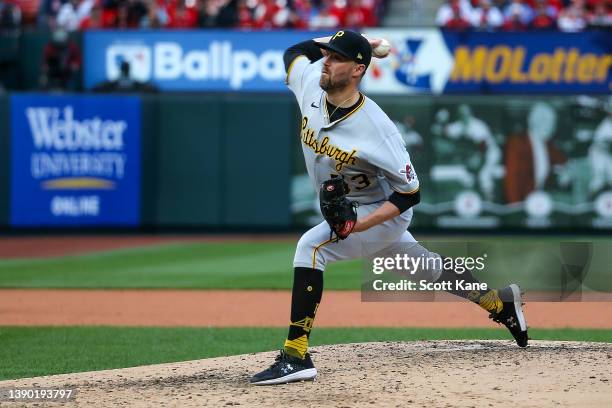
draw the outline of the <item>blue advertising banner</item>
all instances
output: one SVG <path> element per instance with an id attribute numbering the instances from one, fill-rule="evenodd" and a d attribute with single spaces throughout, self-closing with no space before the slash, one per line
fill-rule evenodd
<path id="1" fill-rule="evenodd" d="M 476 33 L 467 36 L 456 33 L 444 32 L 446 43 L 454 57 L 454 66 L 445 90 L 446 93 L 573 93 L 598 94 L 611 92 L 610 69 L 612 65 L 612 43 L 609 32 L 596 31 L 576 34 L 544 33 Z"/>
<path id="2" fill-rule="evenodd" d="M 139 223 L 140 213 L 140 101 L 137 97 L 83 96 L 68 96 L 33 94 L 13 94 L 11 98 L 11 143 L 12 147 L 11 182 L 11 212 L 10 221 L 12 226 L 71 226 L 92 225 L 133 226 Z"/>
<path id="3" fill-rule="evenodd" d="M 284 50 L 293 44 L 330 33 L 304 32 L 248 32 L 226 31 L 137 31 L 133 32 L 89 31 L 84 34 L 84 83 L 87 90 L 105 81 L 118 79 L 121 62 L 126 61 L 130 64 L 132 79 L 152 83 L 162 90 L 169 91 L 286 91 L 283 57 Z"/>
<path id="4" fill-rule="evenodd" d="M 570 34 L 554 32 L 526 33 L 499 32 L 495 33 L 442 31 L 437 29 L 416 29 L 412 30 L 369 30 L 369 36 L 390 38 L 393 47 L 391 55 L 383 60 L 374 60 L 364 81 L 366 92 L 392 94 L 417 93 L 451 94 L 607 94 L 611 92 L 612 43 L 608 32 L 596 31 Z"/>

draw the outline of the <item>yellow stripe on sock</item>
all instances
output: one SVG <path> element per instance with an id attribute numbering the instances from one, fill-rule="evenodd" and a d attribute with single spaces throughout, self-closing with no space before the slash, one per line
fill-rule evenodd
<path id="1" fill-rule="evenodd" d="M 293 343 L 302 345 L 307 346 L 308 342 L 306 337 L 307 336 L 303 335 L 300 337 L 295 339 L 289 340 L 287 341 L 291 341 Z"/>
<path id="2" fill-rule="evenodd" d="M 295 322 L 291 322 L 290 325 L 292 326 L 296 326 L 302 328 L 305 332 L 309 332 L 312 328 L 314 320 L 313 318 L 307 316 L 303 319 Z"/>
<path id="3" fill-rule="evenodd" d="M 503 303 L 498 294 L 498 290 L 491 290 L 486 294 L 481 297 L 479 304 L 481 307 L 489 312 L 499 313 L 503 308 Z"/>
<path id="4" fill-rule="evenodd" d="M 285 351 L 292 356 L 295 353 L 292 353 L 293 350 L 298 353 L 300 358 L 304 359 L 308 348 L 308 339 L 306 335 L 302 335 L 302 336 L 296 339 L 292 340 L 286 339 L 284 346 Z M 292 350 L 286 350 L 290 348 Z"/>

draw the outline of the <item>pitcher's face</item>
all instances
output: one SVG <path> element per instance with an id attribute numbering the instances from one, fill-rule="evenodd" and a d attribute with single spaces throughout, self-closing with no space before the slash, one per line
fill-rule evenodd
<path id="1" fill-rule="evenodd" d="M 357 63 L 339 54 L 328 50 L 323 63 L 319 84 L 322 89 L 326 91 L 342 89 L 349 85 L 353 79 L 359 80 L 361 74 L 365 69 L 365 65 Z"/>

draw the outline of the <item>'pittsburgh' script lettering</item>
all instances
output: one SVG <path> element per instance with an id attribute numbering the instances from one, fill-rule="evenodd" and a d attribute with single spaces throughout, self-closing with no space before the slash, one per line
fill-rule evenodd
<path id="1" fill-rule="evenodd" d="M 357 150 L 354 149 L 350 152 L 345 151 L 334 145 L 329 143 L 329 137 L 325 136 L 320 142 L 316 140 L 314 129 L 307 128 L 308 118 L 304 117 L 302 122 L 301 139 L 304 144 L 312 149 L 317 155 L 326 155 L 336 161 L 336 165 L 335 167 L 337 171 L 341 171 L 343 166 L 346 164 L 354 165 L 356 161 L 356 156 Z"/>

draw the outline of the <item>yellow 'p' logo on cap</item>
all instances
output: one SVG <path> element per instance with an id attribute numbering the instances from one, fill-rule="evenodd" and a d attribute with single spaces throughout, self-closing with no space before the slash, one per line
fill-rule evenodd
<path id="1" fill-rule="evenodd" d="M 362 55 L 360 54 L 362 53 L 358 53 L 357 58 L 359 59 L 363 59 Z"/>
<path id="2" fill-rule="evenodd" d="M 339 31 L 332 37 L 332 41 L 333 40 L 337 37 L 342 37 L 344 35 L 344 31 Z"/>

